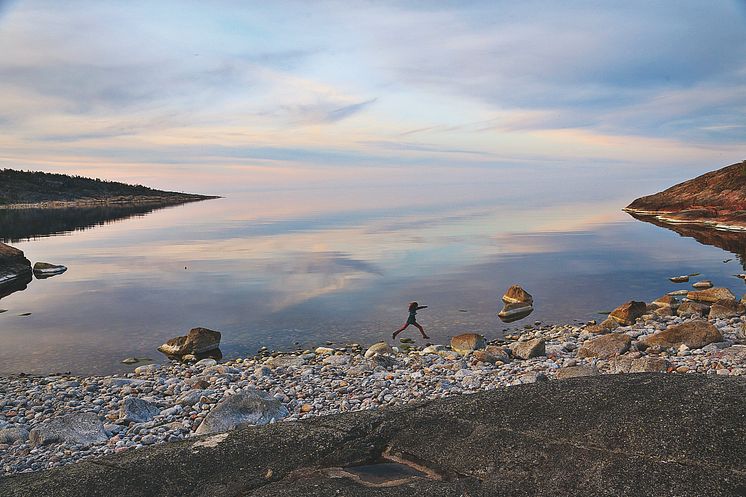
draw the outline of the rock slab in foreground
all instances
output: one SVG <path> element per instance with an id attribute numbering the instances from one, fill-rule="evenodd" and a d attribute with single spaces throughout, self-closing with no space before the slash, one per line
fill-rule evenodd
<path id="1" fill-rule="evenodd" d="M 743 495 L 746 488 L 746 427 L 742 421 L 746 413 L 746 383 L 743 379 L 682 375 L 641 374 L 637 375 L 604 375 L 524 385 L 477 394 L 384 409 L 313 418 L 306 421 L 280 423 L 148 448 L 37 473 L 18 475 L 0 480 L 1 496 L 162 496 L 241 495 L 277 497 L 343 495 L 349 497 L 386 496 L 426 496 L 639 497 L 644 496 L 719 497 Z M 433 473 L 398 486 L 370 488 L 331 469 L 376 461 L 384 454 L 406 461 L 415 461 Z"/>

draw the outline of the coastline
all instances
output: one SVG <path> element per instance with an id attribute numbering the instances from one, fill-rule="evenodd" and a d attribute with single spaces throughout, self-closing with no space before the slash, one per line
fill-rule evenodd
<path id="1" fill-rule="evenodd" d="M 737 232 L 746 232 L 746 224 L 735 223 L 727 218 L 682 218 L 675 215 L 677 211 L 661 211 L 637 209 L 626 207 L 621 210 L 635 216 L 642 218 L 653 218 L 663 223 L 675 225 L 692 225 L 720 231 Z"/>
<path id="2" fill-rule="evenodd" d="M 535 326 L 515 335 L 485 343 L 475 350 L 456 351 L 444 345 L 421 348 L 406 344 L 390 349 L 380 345 L 374 354 L 357 344 L 290 353 L 263 352 L 255 356 L 218 362 L 209 358 L 192 364 L 173 362 L 164 365 L 146 364 L 125 375 L 93 376 L 21 376 L 0 378 L 0 389 L 6 394 L 0 404 L 0 457 L 5 475 L 37 471 L 112 454 L 188 439 L 202 434 L 200 425 L 229 398 L 252 391 L 264 392 L 270 402 L 287 411 L 275 421 L 282 422 L 340 413 L 369 410 L 499 389 L 524 384 L 576 377 L 636 372 L 730 376 L 746 376 L 746 345 L 742 345 L 746 315 L 709 320 L 719 332 L 719 340 L 700 347 L 663 348 L 642 346 L 643 340 L 679 324 L 707 321 L 700 316 L 663 315 L 650 311 L 632 324 L 609 331 L 598 324 Z M 73 442 L 61 440 L 48 430 L 52 421 L 71 414 L 91 416 L 96 427 L 97 440 Z M 620 339 L 627 345 L 617 350 L 588 353 L 596 343 Z"/>
<path id="3" fill-rule="evenodd" d="M 194 194 L 183 194 L 180 193 L 172 195 L 144 196 L 119 196 L 101 199 L 85 199 L 53 201 L 30 203 L 0 204 L 0 210 L 35 209 L 47 209 L 80 208 L 107 206 L 126 206 L 161 205 L 166 206 L 205 200 L 223 198 L 219 196 L 213 196 Z"/>

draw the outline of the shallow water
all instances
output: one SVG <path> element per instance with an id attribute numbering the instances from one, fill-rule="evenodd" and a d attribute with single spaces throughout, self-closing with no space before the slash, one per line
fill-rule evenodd
<path id="1" fill-rule="evenodd" d="M 538 320 L 549 323 L 600 318 L 598 314 L 630 299 L 651 300 L 670 290 L 690 287 L 667 281 L 670 276 L 697 272 L 741 296 L 746 286 L 732 275 L 743 271 L 740 261 L 731 253 L 628 216 L 620 210 L 635 195 L 624 191 L 613 198 L 597 195 L 578 202 L 571 194 L 549 199 L 539 194 L 517 202 L 521 192 L 512 195 L 481 184 L 466 188 L 432 187 L 426 193 L 409 187 L 288 190 L 232 194 L 223 198 L 127 216 L 120 212 L 101 226 L 87 213 L 77 230 L 75 224 L 50 223 L 48 237 L 38 225 L 24 235 L 24 217 L 1 219 L 15 243 L 32 262 L 42 261 L 69 266 L 66 274 L 30 282 L 27 288 L 0 299 L 0 360 L 0 373 L 71 371 L 86 374 L 132 370 L 118 361 L 131 356 L 163 360 L 155 349 L 160 343 L 199 325 L 222 331 L 224 357 L 252 354 L 262 345 L 288 350 L 330 341 L 369 343 L 385 338 L 405 320 L 407 302 L 414 300 L 430 307 L 417 315 L 434 342 L 445 343 L 451 335 L 474 330 L 491 337 Z M 505 326 L 497 317 L 501 293 L 516 282 L 534 295 L 536 311 L 525 319 Z M 745 242 L 730 239 L 727 249 L 742 253 Z M 416 337 L 415 329 L 401 335 Z"/>

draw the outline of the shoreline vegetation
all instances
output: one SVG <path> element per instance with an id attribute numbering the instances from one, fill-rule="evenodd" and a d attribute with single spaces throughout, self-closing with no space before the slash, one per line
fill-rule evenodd
<path id="1" fill-rule="evenodd" d="M 667 224 L 697 225 L 717 230 L 742 232 L 746 230 L 746 160 L 680 183 L 658 193 L 638 198 L 623 209 L 638 219 L 651 218 Z"/>

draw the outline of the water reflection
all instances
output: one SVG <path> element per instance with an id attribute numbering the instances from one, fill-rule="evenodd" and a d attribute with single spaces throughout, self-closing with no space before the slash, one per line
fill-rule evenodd
<path id="1" fill-rule="evenodd" d="M 33 282 L 25 291 L 14 293 L 1 301 L 9 311 L 0 315 L 0 373 L 67 371 L 102 374 L 133 369 L 120 361 L 128 357 L 153 357 L 157 346 L 199 325 L 222 332 L 221 349 L 226 358 L 253 354 L 262 346 L 283 349 L 308 348 L 327 341 L 369 343 L 387 338 L 401 325 L 408 301 L 426 301 L 429 307 L 421 322 L 435 343 L 446 343 L 453 334 L 478 331 L 493 339 L 510 327 L 520 327 L 527 320 L 549 322 L 585 321 L 628 300 L 652 300 L 675 288 L 669 276 L 696 272 L 737 293 L 744 283 L 733 277 L 735 263 L 723 264 L 723 251 L 627 217 L 619 208 L 627 198 L 588 203 L 530 205 L 472 190 L 467 194 L 405 189 L 384 192 L 374 188 L 349 192 L 341 205 L 331 191 L 255 193 L 156 211 L 65 236 L 32 239 L 15 244 L 31 261 L 51 261 L 71 268 L 59 277 Z M 527 289 L 534 297 L 534 313 L 510 325 L 498 319 L 503 291 L 515 283 Z M 409 203 L 409 195 L 428 195 Z"/>
<path id="2" fill-rule="evenodd" d="M 629 214 L 634 218 L 641 221 L 676 232 L 681 236 L 692 238 L 702 244 L 720 248 L 735 255 L 744 270 L 746 270 L 746 232 L 724 231 L 704 227 L 692 224 L 677 224 L 665 223 L 652 216 L 642 216 L 630 213 Z"/>
<path id="3" fill-rule="evenodd" d="M 183 204 L 185 202 L 170 202 L 155 204 L 129 204 L 107 205 L 92 207 L 78 207 L 46 209 L 39 208 L 17 209 L 0 209 L 0 241 L 7 243 L 13 243 L 32 238 L 42 237 L 73 232 L 133 217 L 142 217 L 156 210 Z"/>
<path id="4" fill-rule="evenodd" d="M 0 285 L 0 300 L 16 292 L 22 291 L 26 289 L 28 285 L 32 280 L 32 274 L 30 271 L 20 275 L 12 281 Z"/>

